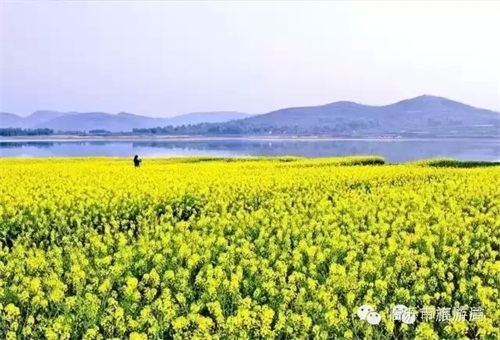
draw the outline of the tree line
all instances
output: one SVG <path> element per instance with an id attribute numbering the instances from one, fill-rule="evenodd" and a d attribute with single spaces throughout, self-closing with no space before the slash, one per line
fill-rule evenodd
<path id="1" fill-rule="evenodd" d="M 364 129 L 369 129 L 378 125 L 374 122 L 369 121 L 367 122 L 352 121 L 328 125 L 305 126 L 293 125 L 279 125 L 263 124 L 255 125 L 245 124 L 238 122 L 216 123 L 202 123 L 194 125 L 190 125 L 157 127 L 153 128 L 137 128 L 133 129 L 133 134 L 184 135 L 265 135 L 269 134 L 276 135 L 293 135 L 304 134 L 313 135 L 348 134 L 354 131 Z"/>
<path id="2" fill-rule="evenodd" d="M 44 128 L 29 129 L 17 128 L 0 128 L 0 136 L 38 136 L 51 135 L 55 132 L 52 129 Z"/>

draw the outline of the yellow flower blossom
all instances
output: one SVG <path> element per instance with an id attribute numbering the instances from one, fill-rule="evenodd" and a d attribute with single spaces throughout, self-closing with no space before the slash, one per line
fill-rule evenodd
<path id="1" fill-rule="evenodd" d="M 499 261 L 499 242 L 500 172 L 497 167 L 462 169 L 430 167 L 424 163 L 385 166 L 357 165 L 374 161 L 363 157 L 318 159 L 283 158 L 213 159 L 150 159 L 139 172 L 122 159 L 0 159 L 0 334 L 7 339 L 27 338 L 64 339 L 155 339 L 167 336 L 177 339 L 250 339 L 259 338 L 320 339 L 393 338 L 397 330 L 405 339 L 475 338 L 500 339 Z M 483 308 L 482 320 L 452 321 L 445 324 L 420 321 L 413 325 L 400 325 L 389 319 L 388 308 L 400 303 L 410 306 L 452 307 L 456 305 Z M 383 317 L 375 328 L 358 318 L 355 310 L 364 303 L 373 306 Z"/>

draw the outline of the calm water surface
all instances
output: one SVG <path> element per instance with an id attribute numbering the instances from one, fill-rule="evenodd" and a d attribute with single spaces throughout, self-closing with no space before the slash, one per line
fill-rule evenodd
<path id="1" fill-rule="evenodd" d="M 146 141 L 53 141 L 37 142 L 33 141 L 11 142 L 0 141 L 0 157 L 81 157 L 92 156 L 133 157 L 136 153 L 142 157 L 212 156 L 229 157 L 260 156 L 271 156 L 292 155 L 306 157 L 318 157 L 356 155 L 379 155 L 385 157 L 388 162 L 401 162 L 413 160 L 440 157 L 449 157 L 464 160 L 500 161 L 500 140 L 493 139 L 389 140 L 255 140 L 239 140 Z"/>

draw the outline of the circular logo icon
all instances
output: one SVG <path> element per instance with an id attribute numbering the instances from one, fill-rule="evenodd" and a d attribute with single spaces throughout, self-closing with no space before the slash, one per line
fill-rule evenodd
<path id="1" fill-rule="evenodd" d="M 369 324 L 373 325 L 377 325 L 380 323 L 381 319 L 381 318 L 380 314 L 374 311 L 370 312 L 366 315 L 366 320 Z"/>
<path id="2" fill-rule="evenodd" d="M 374 310 L 371 306 L 367 305 L 362 305 L 362 306 L 358 308 L 357 312 L 357 316 L 362 320 L 366 320 L 366 318 L 367 314 L 374 311 Z"/>

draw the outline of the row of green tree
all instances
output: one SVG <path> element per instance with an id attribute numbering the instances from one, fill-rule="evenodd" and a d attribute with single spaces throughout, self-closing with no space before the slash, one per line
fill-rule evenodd
<path id="1" fill-rule="evenodd" d="M 184 135 L 263 135 L 267 134 L 280 135 L 314 134 L 313 135 L 341 134 L 350 133 L 354 130 L 373 127 L 375 124 L 368 122 L 356 122 L 340 123 L 335 125 L 315 126 L 309 126 L 305 127 L 294 125 L 287 126 L 265 125 L 249 125 L 236 122 L 231 122 L 222 124 L 212 123 L 203 123 L 194 125 L 172 126 L 149 128 L 137 128 L 133 129 L 133 134 Z"/>
<path id="2" fill-rule="evenodd" d="M 29 129 L 17 128 L 0 128 L 0 136 L 38 136 L 51 135 L 55 132 L 52 129 L 44 128 Z"/>

